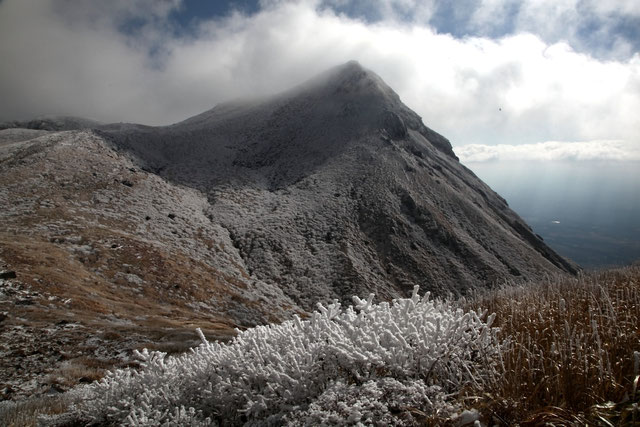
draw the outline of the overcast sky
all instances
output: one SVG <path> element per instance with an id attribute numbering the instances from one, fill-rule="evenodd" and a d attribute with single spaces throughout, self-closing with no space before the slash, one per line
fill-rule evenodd
<path id="1" fill-rule="evenodd" d="M 277 0 L 218 2 L 167 0 L 0 0 L 0 120 L 26 119 L 45 114 L 81 116 L 107 122 L 125 121 L 156 125 L 177 122 L 237 96 L 278 92 L 300 82 L 329 67 L 354 59 L 379 74 L 424 121 L 426 125 L 448 137 L 463 160 L 494 159 L 516 155 L 521 158 L 543 152 L 550 156 L 613 156 L 639 159 L 640 129 L 640 0 L 463 0 L 454 2 L 437 0 Z"/>

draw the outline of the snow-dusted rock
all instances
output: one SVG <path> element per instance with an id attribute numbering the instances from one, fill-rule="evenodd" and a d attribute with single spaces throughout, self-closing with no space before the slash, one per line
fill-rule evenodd
<path id="1" fill-rule="evenodd" d="M 377 75 L 353 61 L 325 72 L 304 84 L 274 97 L 225 103 L 185 121 L 168 127 L 115 126 L 104 128 L 102 134 L 118 148 L 134 156 L 136 162 L 172 182 L 195 188 L 208 196 L 207 216 L 227 230 L 251 277 L 277 286 L 301 306 L 309 309 L 317 300 L 343 299 L 352 294 L 372 291 L 385 298 L 405 295 L 416 284 L 439 293 L 458 292 L 470 287 L 490 285 L 509 279 L 534 279 L 550 273 L 575 272 L 576 268 L 547 247 L 507 205 L 505 201 L 458 162 L 448 140 L 427 127 Z"/>

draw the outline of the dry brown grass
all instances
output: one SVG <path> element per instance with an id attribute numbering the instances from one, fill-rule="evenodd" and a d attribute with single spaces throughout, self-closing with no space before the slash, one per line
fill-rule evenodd
<path id="1" fill-rule="evenodd" d="M 475 405 L 492 414 L 494 422 L 509 423 L 519 422 L 525 425 L 583 425 L 589 421 L 604 425 L 608 422 L 618 425 L 640 422 L 638 379 L 640 348 L 640 267 L 629 267 L 620 269 L 581 275 L 577 278 L 553 278 L 541 283 L 516 286 L 507 286 L 488 292 L 480 292 L 465 301 L 468 306 L 485 308 L 497 314 L 495 325 L 501 328 L 502 337 L 510 337 L 507 351 L 504 357 L 504 375 L 495 388 L 476 400 Z"/>
<path id="2" fill-rule="evenodd" d="M 63 394 L 58 396 L 51 396 L 35 398 L 20 402 L 14 402 L 8 401 L 0 402 L 0 425 L 8 427 L 26 427 L 37 426 L 39 417 L 45 415 L 56 415 L 66 413 L 71 400 Z"/>
<path id="3" fill-rule="evenodd" d="M 101 379 L 109 368 L 113 368 L 115 364 L 113 360 L 105 361 L 101 361 L 94 358 L 84 357 L 78 358 L 62 362 L 57 368 L 48 375 L 46 382 L 51 385 L 64 390 L 71 388 L 82 383 L 89 383 Z"/>

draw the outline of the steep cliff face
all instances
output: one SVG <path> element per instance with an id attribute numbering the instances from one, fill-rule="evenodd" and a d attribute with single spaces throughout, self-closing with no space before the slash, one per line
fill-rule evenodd
<path id="1" fill-rule="evenodd" d="M 309 308 L 318 301 L 374 292 L 384 299 L 404 294 L 416 284 L 439 293 L 458 292 L 473 286 L 485 286 L 511 279 L 534 279 L 550 273 L 576 273 L 576 267 L 556 254 L 507 206 L 506 202 L 459 162 L 447 139 L 428 128 L 376 74 L 351 61 L 275 97 L 227 103 L 170 127 L 150 128 L 131 125 L 104 127 L 101 134 L 119 149 L 131 154 L 142 166 L 173 182 L 200 190 L 208 197 L 207 216 L 227 230 L 251 277 L 279 288 L 302 307 Z"/>

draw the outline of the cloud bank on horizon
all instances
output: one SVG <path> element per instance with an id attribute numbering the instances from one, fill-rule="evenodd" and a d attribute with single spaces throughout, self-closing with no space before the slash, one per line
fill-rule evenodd
<path id="1" fill-rule="evenodd" d="M 550 141 L 532 144 L 510 145 L 504 144 L 492 145 L 472 144 L 456 147 L 456 153 L 463 163 L 496 162 L 531 161 L 610 161 L 640 162 L 640 144 L 617 140 L 610 140 L 597 141 L 580 142 Z"/>
<path id="2" fill-rule="evenodd" d="M 234 10 L 233 4 L 207 15 L 188 14 L 194 8 L 192 0 L 115 0 L 107 3 L 89 0 L 0 0 L 0 120 L 27 119 L 43 114 L 74 115 L 110 122 L 129 121 L 157 125 L 179 121 L 235 97 L 278 92 L 301 82 L 325 69 L 354 58 L 380 75 L 400 95 L 404 102 L 422 116 L 426 125 L 449 137 L 459 153 L 463 145 L 523 145 L 544 149 L 538 143 L 546 141 L 625 141 L 625 149 L 640 144 L 640 3 L 633 0 L 602 2 L 594 0 L 471 0 L 463 2 L 400 0 L 263 0 L 244 3 L 246 7 Z"/>

